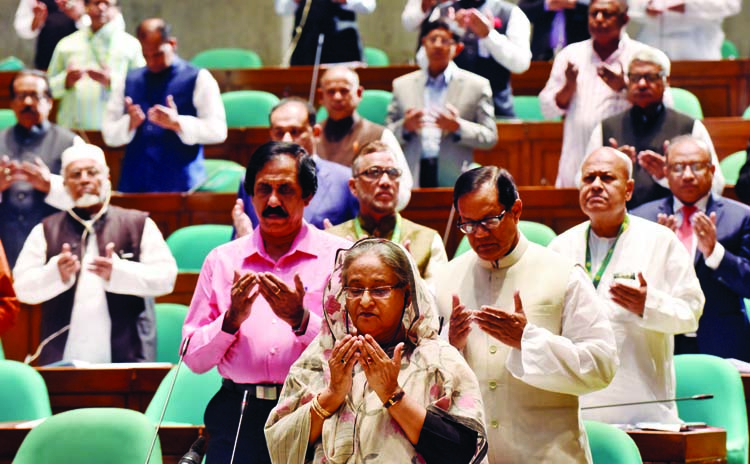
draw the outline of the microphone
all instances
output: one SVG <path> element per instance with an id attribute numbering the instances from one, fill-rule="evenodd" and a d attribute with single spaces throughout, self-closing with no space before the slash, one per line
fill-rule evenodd
<path id="1" fill-rule="evenodd" d="M 180 351 L 179 359 L 175 369 L 175 374 L 172 380 L 165 399 L 159 419 L 155 427 L 155 429 L 146 459 L 144 464 L 149 464 L 155 445 L 160 427 L 163 421 L 170 398 L 176 383 L 177 378 L 191 339 L 191 336 L 187 336 L 183 341 Z M 193 446 L 198 443 L 196 442 Z"/>
<path id="2" fill-rule="evenodd" d="M 615 407 L 648 404 L 670 402 L 682 401 L 701 400 L 705 400 L 714 398 L 714 394 L 696 394 L 696 395 L 659 400 L 654 400 L 622 403 L 582 407 L 581 410 L 585 410 L 606 408 Z"/>
<path id="3" fill-rule="evenodd" d="M 50 335 L 43 340 L 38 346 L 36 350 L 33 354 L 27 354 L 24 360 L 24 364 L 28 365 L 34 361 L 40 356 L 42 351 L 46 345 L 56 338 L 70 329 L 70 323 Z"/>
<path id="4" fill-rule="evenodd" d="M 203 456 L 205 451 L 204 448 L 206 440 L 204 436 L 199 436 L 195 442 L 192 445 L 190 449 L 178 462 L 178 464 L 201 464 Z"/>
<path id="5" fill-rule="evenodd" d="M 241 410 L 240 414 L 239 421 L 233 446 L 231 458 L 229 464 L 233 464 L 234 462 L 235 454 L 241 427 L 242 422 L 247 401 L 248 390 L 245 390 L 243 396 L 241 404 Z"/>
<path id="6" fill-rule="evenodd" d="M 317 84 L 318 74 L 320 66 L 321 54 L 325 36 L 322 32 L 318 37 L 318 41 L 314 63 L 309 96 L 309 102 L 311 105 L 314 104 L 315 91 Z"/>

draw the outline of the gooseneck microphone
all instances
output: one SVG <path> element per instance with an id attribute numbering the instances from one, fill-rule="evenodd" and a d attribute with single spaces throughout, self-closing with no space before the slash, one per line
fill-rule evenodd
<path id="1" fill-rule="evenodd" d="M 614 407 L 638 405 L 658 403 L 673 402 L 680 401 L 703 400 L 715 398 L 713 394 L 696 394 L 696 395 L 684 397 L 679 397 L 667 399 L 659 400 L 653 400 L 634 402 L 600 405 L 594 406 L 582 407 L 581 410 L 585 410 L 607 408 Z"/>
<path id="2" fill-rule="evenodd" d="M 241 408 L 238 426 L 236 432 L 236 434 L 232 450 L 231 458 L 229 464 L 233 464 L 234 462 L 235 454 L 242 423 L 243 418 L 245 409 L 247 404 L 247 400 L 248 390 L 245 390 L 243 396 L 241 404 Z"/>
<path id="3" fill-rule="evenodd" d="M 201 464 L 203 456 L 205 452 L 204 448 L 206 440 L 204 436 L 199 436 L 195 442 L 192 445 L 190 449 L 178 462 L 178 464 Z"/>
<path id="4" fill-rule="evenodd" d="M 33 354 L 27 354 L 24 360 L 24 364 L 28 365 L 34 361 L 40 356 L 42 351 L 47 344 L 70 329 L 70 324 L 67 325 L 58 330 L 47 337 L 39 344 L 36 350 Z"/>
<path id="5" fill-rule="evenodd" d="M 184 357 L 187 351 L 191 338 L 189 335 L 183 341 L 180 351 L 179 359 L 175 369 L 174 376 L 171 381 L 158 422 L 157 422 L 150 446 L 144 464 L 149 464 L 155 445 L 158 435 L 159 430 L 164 418 L 169 401 L 177 380 L 180 368 L 183 362 Z"/>

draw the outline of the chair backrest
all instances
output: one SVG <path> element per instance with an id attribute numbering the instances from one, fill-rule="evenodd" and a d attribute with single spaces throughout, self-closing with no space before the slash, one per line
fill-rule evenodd
<path id="1" fill-rule="evenodd" d="M 13 464 L 43 464 L 54 463 L 99 464 L 105 462 L 109 464 L 128 464 L 141 463 L 145 461 L 155 428 L 145 415 L 133 410 L 114 408 L 85 408 L 71 410 L 50 417 L 30 431 L 22 443 L 14 459 Z M 149 464 L 158 464 L 162 462 L 161 443 L 157 439 Z"/>
<path id="2" fill-rule="evenodd" d="M 737 59 L 739 56 L 739 52 L 735 44 L 731 40 L 725 39 L 721 46 L 721 53 L 722 59 Z"/>
<path id="3" fill-rule="evenodd" d="M 261 59 L 257 53 L 251 50 L 239 48 L 215 48 L 202 51 L 197 54 L 191 59 L 191 63 L 199 67 L 211 69 L 229 69 L 252 68 L 260 68 L 263 64 Z"/>
<path id="4" fill-rule="evenodd" d="M 539 97 L 534 95 L 533 96 L 521 95 L 513 96 L 513 107 L 516 114 L 516 118 L 526 121 L 560 120 L 560 117 L 549 119 L 545 118 L 542 112 Z"/>
<path id="5" fill-rule="evenodd" d="M 368 66 L 373 67 L 381 67 L 390 65 L 390 61 L 388 55 L 382 50 L 377 48 L 371 47 L 364 47 L 363 54 L 364 52 L 364 60 Z"/>
<path id="6" fill-rule="evenodd" d="M 41 375 L 31 366 L 12 360 L 0 360 L 0 422 L 9 421 L 22 421 L 33 420 L 48 417 L 52 414 L 47 386 Z"/>
<path id="7" fill-rule="evenodd" d="M 642 460 L 637 446 L 627 433 L 611 425 L 594 421 L 584 421 L 584 423 L 594 464 L 641 464 Z"/>
<path id="8" fill-rule="evenodd" d="M 182 304 L 172 303 L 156 303 L 155 308 L 156 327 L 157 335 L 156 362 L 168 362 L 176 364 L 179 359 L 179 353 L 182 341 L 182 328 L 188 310 L 188 306 Z"/>
<path id="9" fill-rule="evenodd" d="M 182 366 L 177 375 L 175 386 L 166 409 L 163 424 L 175 424 L 204 425 L 204 413 L 209 401 L 221 387 L 221 377 L 216 368 L 202 374 L 197 374 L 191 371 L 186 366 Z M 145 414 L 153 423 L 157 423 L 161 414 L 168 391 L 177 370 L 175 366 L 162 381 L 153 398 L 146 409 Z"/>
<path id="10" fill-rule="evenodd" d="M 236 193 L 245 174 L 245 168 L 240 164 L 230 160 L 214 159 L 205 159 L 206 175 L 206 180 L 200 184 L 196 190 L 199 191 L 221 193 Z"/>
<path id="11" fill-rule="evenodd" d="M 674 109 L 688 115 L 695 119 L 703 119 L 703 113 L 700 101 L 698 99 L 693 93 L 685 89 L 673 87 L 671 87 L 671 91 L 674 103 Z"/>
<path id="12" fill-rule="evenodd" d="M 0 129 L 4 129 L 12 126 L 16 124 L 17 120 L 14 112 L 10 109 L 4 108 L 6 109 L 0 109 Z"/>
<path id="13" fill-rule="evenodd" d="M 356 111 L 364 118 L 377 124 L 384 125 L 387 114 L 388 108 L 393 96 L 391 92 L 383 90 L 373 89 L 363 91 L 362 99 Z M 317 121 L 321 122 L 329 116 L 324 106 L 320 106 L 316 116 Z"/>
<path id="14" fill-rule="evenodd" d="M 715 356 L 700 354 L 676 355 L 674 361 L 676 380 L 676 397 L 682 397 L 705 393 L 714 395 L 713 399 L 698 401 L 682 401 L 677 403 L 679 416 L 683 420 L 689 422 L 704 422 L 709 425 L 724 428 L 727 433 L 727 462 L 731 464 L 748 463 L 748 422 L 742 380 L 737 370 L 729 361 Z"/>
<path id="15" fill-rule="evenodd" d="M 719 167 L 725 179 L 726 185 L 735 185 L 738 179 L 740 170 L 747 160 L 747 153 L 745 150 L 741 150 L 729 155 L 720 161 L 720 165 Z"/>
<path id="16" fill-rule="evenodd" d="M 270 127 L 269 115 L 272 108 L 279 103 L 279 98 L 270 92 L 255 90 L 239 90 L 222 93 L 221 96 L 225 108 L 227 124 L 228 128 L 257 127 Z"/>
<path id="17" fill-rule="evenodd" d="M 2 344 L 2 340 L 0 338 L 0 360 L 4 360 L 5 359 L 4 352 Z"/>
<path id="18" fill-rule="evenodd" d="M 176 260 L 179 272 L 199 272 L 205 259 L 209 252 L 218 246 L 231 240 L 232 230 L 232 226 L 228 225 L 212 224 L 203 224 L 188 226 L 176 230 L 165 240 Z"/>
<path id="19" fill-rule="evenodd" d="M 519 220 L 518 225 L 519 229 L 529 241 L 533 242 L 546 247 L 557 235 L 554 230 L 544 224 L 531 221 Z M 467 236 L 464 236 L 461 240 L 454 254 L 454 259 L 467 251 L 471 248 Z"/>
<path id="20" fill-rule="evenodd" d="M 743 113 L 742 117 L 745 119 L 750 119 L 750 106 L 748 106 Z"/>
<path id="21" fill-rule="evenodd" d="M 14 56 L 11 56 L 4 59 L 0 60 L 0 71 L 19 71 L 24 69 L 24 65 L 23 61 L 18 58 Z"/>

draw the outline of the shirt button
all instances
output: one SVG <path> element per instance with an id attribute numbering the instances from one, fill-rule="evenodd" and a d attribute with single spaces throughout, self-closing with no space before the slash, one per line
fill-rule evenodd
<path id="1" fill-rule="evenodd" d="M 27 194 L 23 192 L 19 192 L 17 195 L 17 197 L 20 201 L 21 200 L 25 199 L 26 195 Z"/>
<path id="2" fill-rule="evenodd" d="M 490 345 L 489 350 L 490 354 L 495 354 L 497 351 L 497 347 L 494 345 Z"/>
<path id="3" fill-rule="evenodd" d="M 275 355 L 277 353 L 277 349 L 276 347 L 272 347 L 270 350 L 270 354 L 273 355 Z"/>
<path id="4" fill-rule="evenodd" d="M 497 387 L 497 382 L 493 380 L 489 381 L 489 386 L 490 390 L 495 390 Z"/>
<path id="5" fill-rule="evenodd" d="M 499 426 L 499 422 L 496 420 L 492 420 L 490 423 L 491 427 L 495 429 L 497 429 Z"/>
<path id="6" fill-rule="evenodd" d="M 271 323 L 274 324 L 278 323 L 277 322 L 277 321 L 276 319 L 272 319 Z"/>

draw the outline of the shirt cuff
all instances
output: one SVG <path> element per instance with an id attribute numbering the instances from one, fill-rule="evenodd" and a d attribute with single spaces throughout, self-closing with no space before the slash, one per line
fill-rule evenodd
<path id="1" fill-rule="evenodd" d="M 714 247 L 714 249 L 710 256 L 705 257 L 705 263 L 710 269 L 716 270 L 719 266 L 724 257 L 725 253 L 725 249 L 721 243 L 717 241 Z"/>

